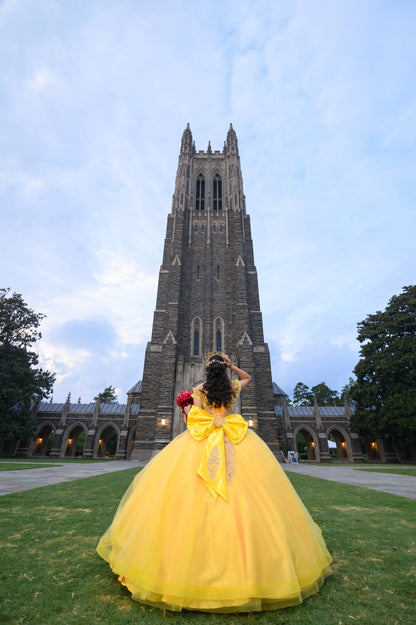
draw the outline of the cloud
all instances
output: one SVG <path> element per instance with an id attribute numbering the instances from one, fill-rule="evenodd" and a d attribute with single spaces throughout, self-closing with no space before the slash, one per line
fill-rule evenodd
<path id="1" fill-rule="evenodd" d="M 415 142 L 416 86 L 413 63 L 416 45 L 412 31 L 416 8 L 410 3 L 339 2 L 311 3 L 226 0 L 219 13 L 210 6 L 185 0 L 179 3 L 103 3 L 94 0 L 74 7 L 49 0 L 26 3 L 9 0 L 0 5 L 2 97 L 0 104 L 3 128 L 0 156 L 0 215 L 2 231 L 0 283 L 22 293 L 32 307 L 47 314 L 40 345 L 43 361 L 60 374 L 54 397 L 64 400 L 68 391 L 90 398 L 110 383 L 125 390 L 139 379 L 145 346 L 150 334 L 167 217 L 170 210 L 182 130 L 190 122 L 197 149 L 222 149 L 230 121 L 238 135 L 247 207 L 251 220 L 266 338 L 270 343 L 274 379 L 285 388 L 301 380 L 312 386 L 323 379 L 332 387 L 346 383 L 358 354 L 354 342 L 356 323 L 375 310 L 384 308 L 390 296 L 414 281 L 416 262 L 414 253 L 415 211 Z"/>
<path id="2" fill-rule="evenodd" d="M 61 345 L 55 345 L 42 340 L 37 347 L 38 355 L 39 353 L 40 364 L 43 368 L 52 372 L 56 375 L 56 383 L 59 387 L 64 385 L 73 372 L 79 370 L 83 364 L 86 362 L 90 355 L 86 349 L 77 349 L 73 347 L 68 348 Z"/>
<path id="3" fill-rule="evenodd" d="M 54 86 L 58 83 L 58 79 L 53 72 L 47 69 L 43 69 L 41 70 L 37 70 L 33 78 L 29 80 L 28 85 L 30 89 L 36 92 L 42 91 L 48 87 Z"/>

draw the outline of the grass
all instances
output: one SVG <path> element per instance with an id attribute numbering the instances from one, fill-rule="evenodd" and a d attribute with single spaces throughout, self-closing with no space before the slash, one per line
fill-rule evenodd
<path id="1" fill-rule="evenodd" d="M 0 461 L 0 471 L 22 470 L 42 468 L 50 468 L 55 466 L 51 464 L 29 463 L 16 463 L 18 462 L 12 463 Z"/>
<path id="2" fill-rule="evenodd" d="M 374 468 L 362 468 L 358 470 L 370 472 L 385 473 L 411 476 L 416 477 L 416 468 L 405 468 L 403 467 L 399 468 L 391 467 L 385 468 L 383 467 L 378 469 Z"/>
<path id="3" fill-rule="evenodd" d="M 3 565 L 0 577 L 0 622 L 4 625 L 83 625 L 138 625 L 183 625 L 349 625 L 355 622 L 361 625 L 411 625 L 415 622 L 416 526 L 416 501 L 410 499 L 296 474 L 288 475 L 315 520 L 322 528 L 329 548 L 334 558 L 333 575 L 327 579 L 320 593 L 306 600 L 302 606 L 274 612 L 233 615 L 220 615 L 188 612 L 172 613 L 141 605 L 131 600 L 128 592 L 119 584 L 107 565 L 94 553 L 97 540 L 110 523 L 119 500 L 136 472 L 136 469 L 93 477 L 0 497 L 2 553 Z"/>

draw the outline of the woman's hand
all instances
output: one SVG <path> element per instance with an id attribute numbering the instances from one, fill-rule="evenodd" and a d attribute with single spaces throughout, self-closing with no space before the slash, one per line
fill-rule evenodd
<path id="1" fill-rule="evenodd" d="M 221 354 L 227 367 L 231 368 L 231 363 L 230 359 L 227 354 L 221 353 L 223 354 Z"/>

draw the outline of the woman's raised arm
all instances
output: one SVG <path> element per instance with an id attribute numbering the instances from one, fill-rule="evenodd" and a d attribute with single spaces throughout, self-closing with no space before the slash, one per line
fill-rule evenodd
<path id="1" fill-rule="evenodd" d="M 247 386 L 251 379 L 251 377 L 248 373 L 241 369 L 231 364 L 230 358 L 226 354 L 222 354 L 222 356 L 228 368 L 239 376 L 241 385 L 241 389 L 243 389 Z"/>

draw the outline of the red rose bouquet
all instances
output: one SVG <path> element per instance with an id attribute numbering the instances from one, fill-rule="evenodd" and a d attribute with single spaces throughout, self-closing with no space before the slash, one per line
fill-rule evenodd
<path id="1" fill-rule="evenodd" d="M 188 390 L 184 390 L 178 394 L 176 398 L 176 402 L 180 409 L 184 415 L 186 421 L 186 414 L 184 410 L 185 406 L 193 405 L 192 391 Z"/>

